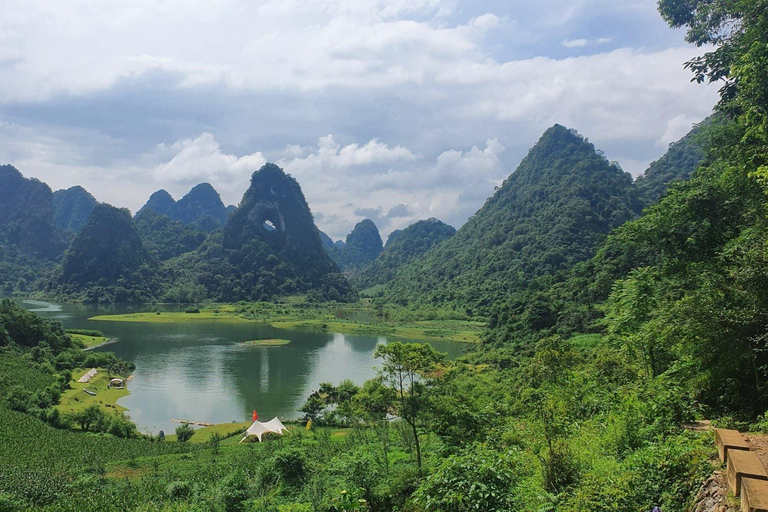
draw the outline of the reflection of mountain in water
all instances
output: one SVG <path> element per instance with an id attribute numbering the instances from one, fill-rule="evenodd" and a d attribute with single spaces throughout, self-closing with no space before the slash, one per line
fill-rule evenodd
<path id="1" fill-rule="evenodd" d="M 96 350 L 109 351 L 136 364 L 135 376 L 129 387 L 131 394 L 120 400 L 120 404 L 130 409 L 129 414 L 142 430 L 172 432 L 176 425 L 170 419 L 181 419 L 217 423 L 249 420 L 254 407 L 262 418 L 277 416 L 285 420 L 301 416 L 297 410 L 321 382 L 338 383 L 347 378 L 359 385 L 375 375 L 373 354 L 377 344 L 387 342 L 382 338 L 275 329 L 267 325 L 217 322 L 159 323 L 152 324 L 88 321 L 89 317 L 99 314 L 132 312 L 142 308 L 117 306 L 108 308 L 66 304 L 59 313 L 47 308 L 41 314 L 48 317 L 61 316 L 66 328 L 87 328 L 100 330 L 119 342 Z M 290 345 L 275 347 L 248 346 L 241 342 L 268 338 L 291 339 Z M 452 358 L 460 354 L 462 346 L 448 342 L 432 343 L 439 351 L 449 351 Z"/>

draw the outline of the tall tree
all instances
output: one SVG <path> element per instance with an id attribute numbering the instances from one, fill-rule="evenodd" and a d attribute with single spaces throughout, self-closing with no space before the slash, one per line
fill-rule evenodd
<path id="1" fill-rule="evenodd" d="M 414 439 L 417 458 L 417 464 L 420 474 L 422 469 L 422 461 L 420 441 L 420 431 L 423 427 L 423 418 L 427 407 L 426 403 L 432 383 L 430 378 L 440 363 L 444 362 L 444 355 L 434 350 L 431 345 L 423 344 L 395 342 L 387 345 L 381 345 L 376 348 L 375 357 L 382 359 L 381 374 L 396 393 L 396 403 L 398 414 L 411 428 Z"/>

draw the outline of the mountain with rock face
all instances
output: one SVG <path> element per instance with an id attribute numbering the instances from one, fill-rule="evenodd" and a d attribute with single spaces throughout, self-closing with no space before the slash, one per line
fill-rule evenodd
<path id="1" fill-rule="evenodd" d="M 237 209 L 230 217 L 221 233 L 213 233 L 196 252 L 182 257 L 180 265 L 195 268 L 195 284 L 204 286 L 209 291 L 209 298 L 226 301 L 249 300 L 267 300 L 278 296 L 305 293 L 312 298 L 344 301 L 356 298 L 354 290 L 324 250 L 319 232 L 314 223 L 310 209 L 297 181 L 274 164 L 266 164 L 252 176 L 251 184 Z"/>

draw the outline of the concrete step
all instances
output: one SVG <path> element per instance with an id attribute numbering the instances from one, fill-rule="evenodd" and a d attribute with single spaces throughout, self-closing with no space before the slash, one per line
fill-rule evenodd
<path id="1" fill-rule="evenodd" d="M 768 480 L 768 474 L 755 453 L 749 451 L 735 450 L 728 451 L 727 472 L 727 478 L 730 491 L 737 496 L 740 494 L 743 478 L 750 478 L 758 480 Z"/>

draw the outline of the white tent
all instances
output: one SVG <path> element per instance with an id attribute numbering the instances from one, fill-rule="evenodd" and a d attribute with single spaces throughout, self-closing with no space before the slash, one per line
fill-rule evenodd
<path id="1" fill-rule="evenodd" d="M 256 436 L 261 443 L 262 440 L 262 435 L 265 433 L 270 432 L 282 435 L 283 431 L 287 431 L 287 429 L 277 417 L 276 417 L 271 420 L 264 423 L 256 421 L 247 429 L 241 442 L 251 436 Z"/>
<path id="2" fill-rule="evenodd" d="M 87 383 L 93 377 L 98 373 L 96 368 L 92 368 L 92 369 L 85 373 L 78 381 L 80 383 Z"/>

